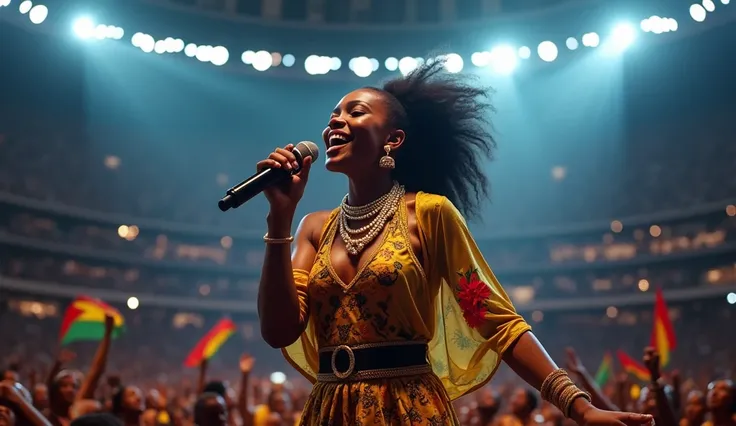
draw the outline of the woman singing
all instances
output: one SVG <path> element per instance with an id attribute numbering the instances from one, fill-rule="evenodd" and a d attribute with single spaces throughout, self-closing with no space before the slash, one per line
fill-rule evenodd
<path id="1" fill-rule="evenodd" d="M 308 158 L 289 184 L 266 191 L 270 206 L 265 256 L 258 297 L 262 336 L 271 346 L 281 348 L 292 365 L 315 384 L 302 414 L 302 425 L 459 425 L 450 401 L 487 384 L 503 359 L 518 375 L 541 392 L 543 397 L 581 425 L 635 425 L 651 423 L 651 416 L 598 410 L 590 404 L 590 396 L 576 387 L 563 370 L 558 369 L 513 306 L 470 235 L 463 216 L 477 214 L 488 190 L 480 158 L 491 157 L 495 144 L 484 119 L 491 113 L 486 90 L 467 84 L 461 76 L 445 73 L 442 61 L 435 61 L 404 77 L 389 82 L 381 88 L 363 88 L 349 93 L 335 106 L 323 135 L 327 169 L 349 176 L 349 192 L 336 210 L 310 213 L 301 221 L 295 236 L 290 235 L 294 213 L 308 179 L 311 162 Z M 258 164 L 259 170 L 268 167 L 299 168 L 290 146 L 279 148 Z"/>

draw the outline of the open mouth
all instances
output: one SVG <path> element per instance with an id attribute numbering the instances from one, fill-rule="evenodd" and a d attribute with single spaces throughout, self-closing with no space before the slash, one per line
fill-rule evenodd
<path id="1" fill-rule="evenodd" d="M 336 155 L 343 147 L 347 146 L 350 142 L 347 136 L 340 134 L 334 134 L 330 135 L 329 142 L 329 146 L 325 153 L 328 158 Z"/>
<path id="2" fill-rule="evenodd" d="M 330 147 L 342 145 L 347 144 L 349 141 L 347 136 L 342 134 L 337 133 L 333 133 L 335 134 L 330 135 L 329 142 Z"/>

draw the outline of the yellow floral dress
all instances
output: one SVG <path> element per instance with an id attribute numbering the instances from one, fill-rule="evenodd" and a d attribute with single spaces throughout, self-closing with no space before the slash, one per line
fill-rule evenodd
<path id="1" fill-rule="evenodd" d="M 410 243 L 405 201 L 383 233 L 369 261 L 361 268 L 352 283 L 342 283 L 330 262 L 330 254 L 338 225 L 337 210 L 333 211 L 324 227 L 312 271 L 294 270 L 303 317 L 308 319 L 307 328 L 299 340 L 282 351 L 288 361 L 315 385 L 302 413 L 301 425 L 459 425 L 450 401 L 483 386 L 493 375 L 505 350 L 530 327 L 516 311 L 474 242 L 460 213 L 450 201 L 442 196 L 419 192 L 416 196 L 415 208 L 422 246 L 423 263 L 417 260 Z M 429 345 L 429 359 L 434 373 L 388 379 L 338 383 L 317 381 L 318 349 L 322 347 L 398 341 L 426 341 Z"/>

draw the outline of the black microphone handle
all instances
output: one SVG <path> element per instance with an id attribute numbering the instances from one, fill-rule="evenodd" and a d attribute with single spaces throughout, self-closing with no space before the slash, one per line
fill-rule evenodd
<path id="1" fill-rule="evenodd" d="M 266 169 L 259 172 L 226 191 L 226 196 L 218 202 L 218 206 L 223 213 L 231 208 L 236 208 L 251 199 L 256 195 L 270 186 L 289 179 L 294 174 L 300 172 L 305 157 L 310 157 L 313 161 L 318 158 L 319 151 L 317 146 L 314 142 L 308 141 L 302 141 L 293 148 L 292 152 L 295 157 L 298 167 L 292 170 L 287 170 L 280 168 L 276 168 Z"/>
<path id="2" fill-rule="evenodd" d="M 285 180 L 291 177 L 292 173 L 290 171 L 280 168 L 268 168 L 250 177 L 227 191 L 227 195 L 218 202 L 218 207 L 224 212 L 231 208 L 237 208 L 257 195 L 262 192 L 268 187 Z"/>

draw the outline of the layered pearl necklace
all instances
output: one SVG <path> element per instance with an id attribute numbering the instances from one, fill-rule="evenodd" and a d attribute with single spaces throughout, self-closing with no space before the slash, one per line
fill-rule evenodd
<path id="1" fill-rule="evenodd" d="M 393 188 L 387 193 L 370 203 L 362 206 L 348 206 L 348 195 L 344 197 L 340 207 L 339 218 L 339 232 L 349 254 L 354 256 L 359 254 L 367 246 L 380 234 L 386 224 L 396 212 L 405 193 L 404 187 L 395 182 Z M 355 229 L 349 228 L 348 221 L 362 221 L 362 220 L 373 219 L 366 225 Z"/>

